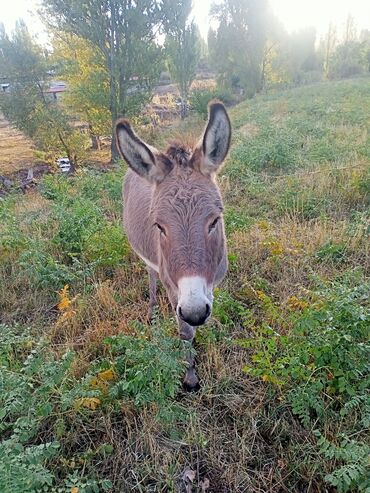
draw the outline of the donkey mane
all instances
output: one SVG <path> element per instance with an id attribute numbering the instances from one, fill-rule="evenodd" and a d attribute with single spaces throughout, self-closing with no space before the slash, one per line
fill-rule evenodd
<path id="1" fill-rule="evenodd" d="M 175 165 L 182 167 L 192 167 L 191 157 L 192 155 L 192 149 L 184 143 L 179 141 L 174 141 L 170 143 L 165 152 L 166 156 L 170 158 Z"/>

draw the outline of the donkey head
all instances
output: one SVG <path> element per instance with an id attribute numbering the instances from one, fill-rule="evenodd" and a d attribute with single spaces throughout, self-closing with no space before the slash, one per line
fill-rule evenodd
<path id="1" fill-rule="evenodd" d="M 178 317 L 192 326 L 202 325 L 211 314 L 214 287 L 225 275 L 227 267 L 225 238 L 222 214 L 223 209 L 221 196 L 214 177 L 220 169 L 229 149 L 231 133 L 230 121 L 224 106 L 219 102 L 212 102 L 209 106 L 209 118 L 202 137 L 193 150 L 179 143 L 172 143 L 165 154 L 146 144 L 135 134 L 127 121 L 123 119 L 117 123 L 116 132 L 118 146 L 122 155 L 133 170 L 151 185 L 151 207 L 150 213 L 159 274 L 176 309 Z"/>

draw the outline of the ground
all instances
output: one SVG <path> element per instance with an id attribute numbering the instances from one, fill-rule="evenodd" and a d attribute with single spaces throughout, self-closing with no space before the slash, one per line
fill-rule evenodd
<path id="1" fill-rule="evenodd" d="M 93 491 L 134 492 L 235 492 L 252 493 L 369 491 L 368 471 L 369 383 L 369 199 L 370 193 L 369 78 L 323 83 L 258 96 L 229 109 L 233 128 L 232 149 L 218 181 L 224 198 L 230 266 L 228 276 L 216 292 L 212 322 L 197 332 L 196 357 L 203 388 L 196 394 L 183 393 L 180 383 L 183 367 L 183 350 L 176 336 L 176 327 L 163 289 L 160 293 L 159 311 L 149 325 L 147 320 L 148 282 L 145 266 L 132 252 L 121 230 L 121 182 L 126 166 L 99 170 L 86 167 L 74 177 L 46 176 L 28 194 L 10 193 L 0 203 L 0 330 L 0 438 L 0 475 L 5 493 L 36 491 L 82 493 Z M 164 127 L 137 130 L 148 142 L 161 148 L 175 136 L 196 142 L 205 122 L 193 114 L 189 120 Z M 0 175 L 14 170 L 10 154 L 0 163 Z M 21 143 L 22 152 L 31 157 L 30 148 Z"/>
<path id="2" fill-rule="evenodd" d="M 32 144 L 22 133 L 10 126 L 0 113 L 0 174 L 2 175 L 14 173 L 20 169 L 31 167 L 34 161 L 34 156 L 32 150 Z"/>

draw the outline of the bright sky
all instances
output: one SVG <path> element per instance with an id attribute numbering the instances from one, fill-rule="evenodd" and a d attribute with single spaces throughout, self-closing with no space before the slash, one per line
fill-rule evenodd
<path id="1" fill-rule="evenodd" d="M 270 4 L 274 12 L 289 32 L 308 26 L 315 27 L 319 36 L 325 33 L 330 23 L 334 23 L 339 29 L 343 29 L 347 15 L 351 13 L 359 30 L 366 28 L 370 30 L 370 0 L 270 0 Z M 17 19 L 23 17 L 32 33 L 37 35 L 42 43 L 45 39 L 43 26 L 36 13 L 39 0 L 0 0 L 0 22 L 4 23 L 8 33 L 12 30 Z M 208 11 L 214 0 L 193 0 L 194 10 L 194 17 L 200 28 L 202 34 L 206 39 L 209 26 Z"/>

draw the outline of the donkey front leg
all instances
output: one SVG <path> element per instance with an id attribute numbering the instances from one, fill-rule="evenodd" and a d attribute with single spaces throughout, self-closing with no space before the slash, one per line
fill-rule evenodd
<path id="1" fill-rule="evenodd" d="M 195 336 L 196 328 L 188 324 L 177 316 L 176 310 L 177 304 L 177 300 L 176 296 L 169 292 L 171 290 L 167 290 L 168 295 L 173 309 L 176 314 L 179 330 L 179 335 L 181 339 L 188 342 L 188 349 L 186 355 L 187 368 L 185 374 L 183 381 L 183 386 L 185 390 L 190 391 L 198 391 L 200 388 L 199 379 L 196 373 L 195 366 L 195 359 L 192 350 L 192 344 Z"/>
<path id="2" fill-rule="evenodd" d="M 192 345 L 195 334 L 196 328 L 191 326 L 185 322 L 178 319 L 179 329 L 179 334 L 181 339 L 188 342 L 189 346 L 186 355 L 187 367 L 183 381 L 183 386 L 185 390 L 190 391 L 198 391 L 200 388 L 199 378 L 198 377 L 195 368 L 195 360 L 194 356 L 192 352 Z"/>

